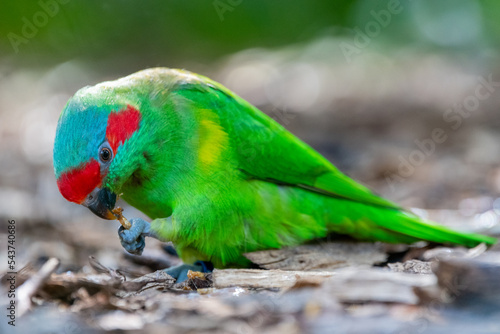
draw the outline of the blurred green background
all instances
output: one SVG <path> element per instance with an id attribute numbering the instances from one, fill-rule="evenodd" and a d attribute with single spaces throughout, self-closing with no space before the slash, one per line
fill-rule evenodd
<path id="1" fill-rule="evenodd" d="M 446 0 L 341 0 L 296 1 L 232 0 L 189 1 L 157 0 L 138 1 L 58 0 L 24 1 L 2 0 L 0 6 L 0 225 L 5 226 L 7 218 L 19 220 L 20 262 L 43 256 L 67 254 L 62 260 L 66 265 L 85 262 L 88 255 L 100 251 L 121 250 L 116 233 L 118 223 L 103 222 L 83 208 L 65 201 L 58 192 L 52 170 L 52 147 L 58 116 L 68 99 L 81 87 L 118 78 L 144 68 L 160 66 L 188 69 L 219 81 L 260 108 L 326 156 L 345 172 L 389 198 L 409 207 L 432 209 L 420 213 L 457 228 L 494 233 L 499 231 L 500 143 L 500 91 L 494 83 L 490 92 L 455 129 L 443 117 L 475 95 L 482 81 L 499 81 L 500 1 Z M 434 128 L 443 128 L 448 140 L 439 144 L 406 174 L 401 176 L 401 159 L 407 161 L 420 149 L 415 142 L 429 139 Z M 131 217 L 141 214 L 128 207 L 124 215 Z"/>
<path id="2" fill-rule="evenodd" d="M 387 51 L 411 45 L 422 50 L 462 53 L 466 56 L 483 56 L 496 51 L 500 45 L 500 27 L 498 23 L 500 8 L 498 1 L 449 0 L 409 0 L 393 1 L 383 0 L 293 1 L 265 1 L 223 0 L 201 1 L 144 1 L 139 4 L 133 1 L 64 0 L 20 1 L 5 0 L 0 5 L 0 34 L 3 38 L 0 45 L 3 60 L 13 65 L 35 67 L 49 67 L 63 62 L 77 60 L 108 71 L 130 71 L 132 67 L 141 68 L 159 65 L 181 66 L 194 61 L 206 65 L 229 54 L 250 48 L 266 48 L 275 49 L 293 44 L 299 46 L 321 37 L 349 38 L 353 35 L 355 27 L 365 31 L 366 25 L 383 11 L 395 9 L 372 43 Z M 27 36 L 23 36 L 23 28 L 27 22 L 33 23 L 35 30 L 26 28 Z M 15 34 L 27 39 L 15 47 L 18 40 L 10 34 Z"/>

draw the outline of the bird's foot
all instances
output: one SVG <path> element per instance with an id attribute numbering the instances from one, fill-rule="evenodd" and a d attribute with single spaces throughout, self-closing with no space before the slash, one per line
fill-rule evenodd
<path id="1" fill-rule="evenodd" d="M 130 229 L 126 229 L 122 226 L 119 227 L 118 233 L 121 244 L 125 249 L 128 252 L 135 255 L 141 255 L 144 249 L 145 245 L 145 236 L 152 236 L 150 229 L 150 224 L 144 220 L 139 218 L 134 218 L 130 220 L 131 225 Z"/>
<path id="2" fill-rule="evenodd" d="M 183 264 L 164 269 L 166 273 L 175 278 L 176 278 L 178 284 L 188 279 L 187 273 L 188 275 L 189 270 L 194 271 L 207 273 L 208 272 L 212 272 L 214 266 L 209 262 L 202 261 L 198 261 L 193 264 Z"/>

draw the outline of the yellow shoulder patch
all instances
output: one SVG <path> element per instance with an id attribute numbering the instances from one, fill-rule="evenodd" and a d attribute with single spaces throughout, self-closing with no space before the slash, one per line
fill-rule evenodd
<path id="1" fill-rule="evenodd" d="M 199 162 L 204 166 L 210 166 L 217 163 L 220 159 L 222 153 L 228 144 L 228 135 L 220 125 L 218 121 L 218 116 L 213 112 L 204 108 L 200 113 L 199 145 L 198 158 Z"/>

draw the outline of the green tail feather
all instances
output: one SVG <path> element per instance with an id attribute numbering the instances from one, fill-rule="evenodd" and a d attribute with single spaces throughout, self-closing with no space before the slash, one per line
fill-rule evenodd
<path id="1" fill-rule="evenodd" d="M 447 244 L 453 244 L 462 245 L 468 247 L 474 247 L 481 243 L 492 245 L 496 244 L 498 240 L 496 238 L 478 234 L 457 232 L 441 225 L 435 225 L 430 222 L 425 222 L 417 217 L 403 213 L 399 213 L 399 219 L 395 220 L 394 219 L 377 221 L 377 225 L 385 229 L 402 234 L 409 237 L 421 240 L 426 240 L 432 242 Z"/>

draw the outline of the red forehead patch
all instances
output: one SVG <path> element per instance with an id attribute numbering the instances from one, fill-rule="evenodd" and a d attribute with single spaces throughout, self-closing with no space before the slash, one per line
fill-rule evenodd
<path id="1" fill-rule="evenodd" d="M 120 144 L 122 144 L 138 129 L 141 116 L 140 112 L 132 106 L 128 105 L 127 108 L 118 112 L 112 113 L 109 115 L 108 120 L 106 132 L 106 137 L 111 147 L 115 153 Z"/>
<path id="2" fill-rule="evenodd" d="M 69 171 L 62 174 L 57 181 L 57 184 L 61 194 L 69 201 L 79 204 L 81 204 L 90 192 L 101 184 L 100 167 L 99 163 L 93 159 L 91 161 L 80 167 Z"/>

